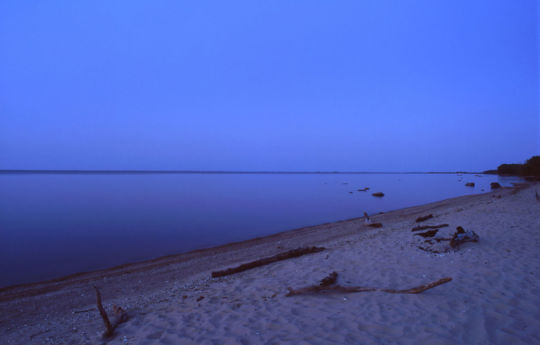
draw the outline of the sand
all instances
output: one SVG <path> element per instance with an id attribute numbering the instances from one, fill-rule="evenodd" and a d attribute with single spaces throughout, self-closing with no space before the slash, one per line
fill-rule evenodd
<path id="1" fill-rule="evenodd" d="M 368 228 L 360 218 L 296 230 L 258 239 L 65 278 L 60 280 L 0 290 L 0 344 L 350 344 L 540 344 L 540 203 L 534 198 L 539 185 L 530 185 L 520 189 L 505 188 L 484 194 L 461 197 L 373 216 L 371 221 L 383 223 L 383 228 Z M 452 277 L 453 281 L 418 294 L 394 294 L 379 292 L 321 294 L 286 297 L 287 287 L 297 288 L 316 283 L 333 271 L 337 271 L 339 285 L 403 289 L 427 283 L 445 277 Z M 480 235 L 478 243 L 467 243 L 455 250 L 439 254 L 425 252 L 417 247 L 428 245 L 411 231 L 416 218 L 430 213 L 435 217 L 422 223 L 426 225 L 449 223 L 435 237 L 449 237 L 459 225 Z M 221 278 L 210 278 L 211 272 L 299 247 L 314 245 L 327 247 L 325 251 L 279 262 Z M 131 318 L 117 328 L 115 338 L 103 340 L 101 336 L 104 328 L 96 307 L 93 285 L 100 287 L 107 311 L 115 304 L 127 310 Z M 438 249 L 446 249 L 442 241 Z"/>

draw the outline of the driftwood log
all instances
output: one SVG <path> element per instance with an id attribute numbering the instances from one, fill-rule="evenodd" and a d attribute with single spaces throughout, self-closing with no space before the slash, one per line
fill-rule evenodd
<path id="1" fill-rule="evenodd" d="M 433 237 L 437 234 L 438 230 L 439 229 L 434 229 L 436 230 L 431 230 L 424 232 L 419 233 L 415 233 L 414 235 L 421 236 L 425 238 L 429 237 Z"/>
<path id="2" fill-rule="evenodd" d="M 410 230 L 413 232 L 416 231 L 431 229 L 439 229 L 444 227 L 448 227 L 450 225 L 446 224 L 441 224 L 439 225 L 429 225 L 417 226 Z"/>
<path id="3" fill-rule="evenodd" d="M 127 321 L 128 317 L 127 313 L 120 307 L 117 306 L 113 306 L 113 311 L 114 317 L 113 322 L 110 321 L 108 316 L 102 304 L 101 294 L 98 288 L 94 286 L 96 293 L 96 299 L 97 307 L 102 318 L 104 322 L 106 329 L 103 335 L 105 338 L 109 338 L 114 334 L 114 330 L 118 327 L 118 325 L 126 321 Z"/>
<path id="4" fill-rule="evenodd" d="M 422 222 L 427 220 L 433 218 L 433 215 L 431 214 L 428 215 L 419 217 L 416 220 L 416 222 Z"/>
<path id="5" fill-rule="evenodd" d="M 317 253 L 326 249 L 323 247 L 307 247 L 303 248 L 299 248 L 282 253 L 269 257 L 246 263 L 236 267 L 220 271 L 215 271 L 211 273 L 213 278 L 225 276 L 245 271 L 254 268 L 261 266 L 267 265 L 279 261 L 294 258 L 308 254 Z"/>
<path id="6" fill-rule="evenodd" d="M 398 290 L 394 289 L 375 288 L 352 286 L 343 286 L 335 284 L 337 277 L 337 273 L 334 272 L 322 280 L 319 285 L 314 285 L 297 289 L 287 288 L 289 292 L 286 295 L 287 297 L 305 294 L 328 293 L 347 293 L 370 292 L 376 292 L 376 291 L 389 293 L 408 294 L 417 294 L 446 283 L 453 279 L 449 277 L 443 278 L 431 283 L 407 289 Z M 327 284 L 327 283 L 333 281 L 333 283 Z M 330 278 L 336 278 L 333 280 Z"/>

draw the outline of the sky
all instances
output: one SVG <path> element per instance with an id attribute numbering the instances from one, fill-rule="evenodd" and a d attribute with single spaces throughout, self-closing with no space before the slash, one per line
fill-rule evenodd
<path id="1" fill-rule="evenodd" d="M 475 171 L 495 168 L 502 163 L 518 163 L 540 153 L 539 28 L 540 11 L 535 0 L 477 0 L 267 1 L 83 1 L 58 1 L 4 0 L 0 2 L 0 169 L 138 169 L 311 171 Z"/>

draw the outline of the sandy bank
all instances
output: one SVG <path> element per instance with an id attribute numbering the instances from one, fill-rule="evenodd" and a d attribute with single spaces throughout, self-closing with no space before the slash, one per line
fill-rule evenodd
<path id="1" fill-rule="evenodd" d="M 106 308 L 115 303 L 127 310 L 132 318 L 120 327 L 110 344 L 240 344 L 278 344 L 282 343 L 329 344 L 431 343 L 446 344 L 531 344 L 540 343 L 540 203 L 534 197 L 536 185 L 519 190 L 505 189 L 480 195 L 466 196 L 391 212 L 373 217 L 373 221 L 384 223 L 381 229 L 367 228 L 361 218 L 300 229 L 252 240 L 69 277 L 59 280 L 4 289 L 0 290 L 0 344 L 99 344 L 103 326 L 95 305 L 94 284 L 101 288 Z M 299 287 L 315 283 L 332 271 L 339 272 L 339 284 L 395 288 L 407 288 L 447 276 L 453 277 L 452 282 L 417 295 L 392 295 L 379 292 L 367 293 L 285 297 L 287 287 Z M 410 232 L 417 217 L 431 212 L 435 217 L 425 224 L 449 223 L 449 227 L 441 230 L 442 236 L 460 226 L 478 233 L 481 242 L 467 244 L 455 252 L 432 254 L 418 249 L 424 239 Z M 325 246 L 327 251 L 280 262 L 223 278 L 211 279 L 209 272 L 299 247 L 312 245 Z"/>

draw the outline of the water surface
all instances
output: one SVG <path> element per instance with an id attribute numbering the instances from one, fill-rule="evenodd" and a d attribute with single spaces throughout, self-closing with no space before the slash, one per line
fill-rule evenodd
<path id="1" fill-rule="evenodd" d="M 291 229 L 362 216 L 364 211 L 371 214 L 489 190 L 489 183 L 495 181 L 507 186 L 519 179 L 489 175 L 423 174 L 193 174 L 0 174 L 0 286 L 44 280 L 82 271 L 88 271 L 226 243 L 270 234 Z M 372 197 L 371 192 L 385 192 L 385 198 Z M 476 188 L 464 187 L 465 182 L 476 182 Z M 357 192 L 362 187 L 370 187 L 369 192 Z"/>

